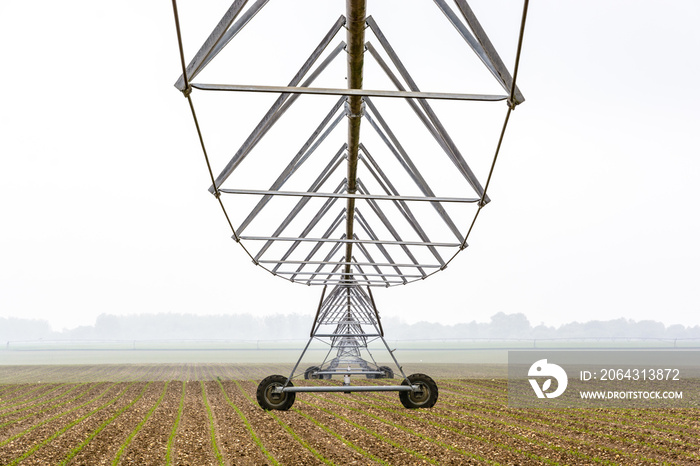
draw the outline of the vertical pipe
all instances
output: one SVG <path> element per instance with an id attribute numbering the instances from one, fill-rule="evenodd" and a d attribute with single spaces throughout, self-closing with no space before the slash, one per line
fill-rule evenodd
<path id="1" fill-rule="evenodd" d="M 363 74 L 366 9 L 366 0 L 346 0 L 347 55 L 348 59 L 347 66 L 348 89 L 362 89 L 363 83 Z M 348 118 L 348 193 L 355 194 L 357 189 L 357 171 L 359 144 L 360 125 L 362 106 L 362 96 L 348 96 L 347 100 Z M 353 228 L 355 199 L 348 199 L 347 206 L 348 215 L 346 226 L 346 234 L 347 238 L 353 238 Z M 352 255 L 352 243 L 347 243 L 345 257 L 348 262 Z M 351 267 L 348 263 L 345 267 L 345 272 L 349 274 Z"/>

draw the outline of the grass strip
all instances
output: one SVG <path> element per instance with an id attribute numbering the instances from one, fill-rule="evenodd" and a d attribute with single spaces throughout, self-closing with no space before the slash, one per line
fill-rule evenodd
<path id="1" fill-rule="evenodd" d="M 326 464 L 333 465 L 336 464 L 326 458 L 316 450 L 307 442 L 297 435 L 296 432 L 279 418 L 273 411 L 267 411 L 267 413 L 275 419 L 289 434 L 317 458 Z M 237 380 L 233 380 L 237 387 L 243 394 L 245 398 L 253 404 L 255 404 L 255 402 L 245 391 L 241 386 Z"/>
<path id="2" fill-rule="evenodd" d="M 34 388 L 23 392 L 19 395 L 13 398 L 8 399 L 0 403 L 1 406 L 5 408 L 25 403 L 30 400 L 20 401 L 12 404 L 13 401 L 24 397 L 44 387 L 43 384 L 39 384 Z"/>
<path id="3" fill-rule="evenodd" d="M 581 433 L 605 437 L 616 442 L 633 443 L 638 443 L 653 449 L 664 451 L 671 451 L 666 447 L 625 437 L 630 433 L 619 426 L 643 431 L 634 433 L 645 437 L 692 448 L 698 448 L 697 444 L 688 442 L 675 438 L 679 435 L 694 435 L 686 430 L 667 429 L 653 423 L 641 425 L 625 421 L 624 417 L 631 417 L 636 421 L 640 417 L 628 416 L 617 416 L 596 411 L 594 415 L 585 410 L 577 410 L 574 417 L 567 417 L 559 416 L 550 410 L 542 412 L 547 416 L 547 420 L 543 420 L 539 417 L 529 417 L 532 422 L 542 423 Z M 580 428 L 555 424 L 547 421 L 553 419 L 557 419 L 578 424 L 599 424 L 602 419 L 611 422 L 605 428 L 620 432 L 623 436 L 594 432 Z M 492 403 L 479 398 L 476 409 L 486 412 L 492 412 L 500 416 L 504 414 L 502 403 Z M 674 438 L 667 438 L 647 434 L 651 425 L 655 431 L 661 433 L 672 434 Z M 447 395 L 451 397 L 473 398 L 474 396 L 457 392 Z M 510 413 L 510 417 L 528 420 L 529 418 Z M 686 452 L 680 452 L 685 456 L 690 456 L 697 460 L 697 455 Z M 493 410 L 482 407 L 482 405 L 493 406 Z M 647 419 L 648 413 L 644 412 L 643 419 Z M 469 409 L 475 409 L 471 405 Z"/>
<path id="4" fill-rule="evenodd" d="M 76 456 L 77 456 L 84 447 L 103 430 L 117 418 L 141 399 L 142 399 L 146 391 L 153 382 L 148 382 L 137 396 L 128 404 L 121 408 L 108 419 L 105 421 L 82 442 L 77 446 L 73 448 L 59 465 L 64 466 Z"/>
<path id="5" fill-rule="evenodd" d="M 405 410 L 395 410 L 389 407 L 377 405 L 368 401 L 356 400 L 359 403 L 368 405 L 372 407 L 413 419 L 429 424 L 435 427 L 439 427 L 466 437 L 493 445 L 505 450 L 536 460 L 549 464 L 558 465 L 559 463 L 553 460 L 533 454 L 515 447 L 473 434 L 468 434 L 460 430 L 404 412 Z M 523 437 L 523 438 L 531 443 L 538 443 L 546 447 L 550 447 L 556 449 L 555 446 L 548 445 L 543 442 L 532 441 Z M 503 432 L 488 428 L 486 429 L 499 433 Z M 362 397 L 366 399 L 372 399 L 366 395 Z M 479 428 L 483 428 L 483 426 L 476 426 Z M 429 413 L 434 415 L 434 413 Z"/>
<path id="6" fill-rule="evenodd" d="M 8 421 L 0 425 L 0 429 L 37 415 L 41 414 L 45 412 L 71 403 L 85 396 L 91 389 L 103 384 L 104 383 L 100 383 L 93 386 L 94 387 L 89 387 L 77 396 L 71 399 L 50 406 L 40 410 L 36 411 L 14 420 Z M 80 384 L 75 387 L 82 385 L 86 385 L 84 384 Z M 62 396 L 57 398 L 64 397 Z"/>
<path id="7" fill-rule="evenodd" d="M 343 403 L 339 403 L 335 401 L 323 398 L 323 400 L 336 405 L 367 416 L 373 419 L 415 436 L 421 439 L 462 455 L 478 460 L 484 464 L 496 465 L 497 466 L 501 464 L 495 461 L 489 460 L 483 457 L 446 443 L 415 431 L 412 429 L 397 424 L 389 420 L 360 409 L 353 408 Z M 314 385 L 318 385 L 322 383 L 322 381 L 316 380 L 310 380 Z M 342 395 L 334 394 L 335 398 L 343 398 Z M 315 398 L 320 398 L 317 394 Z"/>
<path id="8" fill-rule="evenodd" d="M 78 424 L 90 416 L 99 411 L 114 403 L 125 394 L 128 389 L 134 383 L 131 383 L 120 393 L 109 401 L 69 424 L 56 432 L 51 436 L 40 443 L 35 445 L 29 450 L 19 457 L 14 459 L 13 461 L 5 466 L 14 466 L 25 459 L 32 454 L 48 443 L 64 433 L 65 432 L 72 427 Z"/>
<path id="9" fill-rule="evenodd" d="M 19 386 L 15 386 L 15 384 L 11 384 L 6 381 L 1 384 L 2 388 L 0 388 L 0 401 L 4 397 L 21 389 L 23 387 Z M 1 378 L 2 374 L 0 374 Z"/>
<path id="10" fill-rule="evenodd" d="M 35 424 L 28 428 L 1 442 L 0 443 L 0 447 L 1 447 L 11 442 L 52 421 L 84 407 L 88 405 L 93 403 L 103 397 L 114 385 L 113 383 L 104 391 L 96 397 L 80 405 L 58 414 L 37 424 Z"/>
<path id="11" fill-rule="evenodd" d="M 46 404 L 50 403 L 67 395 L 71 392 L 75 390 L 79 387 L 85 385 L 85 383 L 75 384 L 75 385 L 59 395 L 52 398 L 48 400 L 43 401 L 30 406 L 26 406 L 15 410 L 0 414 L 0 418 L 8 416 L 39 407 Z"/>
<path id="12" fill-rule="evenodd" d="M 7 387 L 0 396 L 0 406 L 1 406 L 5 403 L 4 399 L 9 396 L 10 396 L 14 393 L 26 387 L 23 385 L 17 385 L 11 384 L 13 385 L 8 385 Z"/>
<path id="13" fill-rule="evenodd" d="M 166 450 L 166 466 L 170 466 L 172 463 L 172 447 L 182 416 L 184 408 L 185 395 L 186 391 L 186 381 L 182 380 L 182 391 L 176 419 L 168 439 Z"/>
<path id="14" fill-rule="evenodd" d="M 220 380 L 216 379 L 224 396 L 229 405 L 232 406 L 244 423 L 246 427 L 251 435 L 253 440 L 258 446 L 266 457 L 271 461 L 273 465 L 277 465 L 281 464 L 267 451 L 262 442 L 255 433 L 250 423 L 246 417 L 240 409 L 231 401 L 222 384 Z M 245 392 L 241 389 L 245 396 Z M 236 385 L 240 388 L 240 386 Z"/>
<path id="15" fill-rule="evenodd" d="M 352 442 L 344 438 L 339 434 L 312 417 L 304 413 L 296 408 L 292 408 L 293 411 L 298 414 L 307 419 L 340 441 L 353 450 L 359 453 L 363 456 L 383 465 L 390 465 L 387 462 L 356 445 Z"/>
<path id="16" fill-rule="evenodd" d="M 486 458 L 459 448 L 423 434 L 407 427 L 397 424 L 392 421 L 375 415 L 367 411 L 357 408 L 353 408 L 343 403 L 341 403 L 328 399 L 324 400 L 328 402 L 367 416 L 378 421 L 420 438 L 424 440 L 447 449 L 479 461 L 485 464 L 489 464 L 495 466 L 501 466 L 501 463 L 486 459 Z"/>
<path id="17" fill-rule="evenodd" d="M 675 429 L 668 429 L 668 427 L 680 427 L 678 423 L 673 424 L 671 419 L 680 420 L 687 422 L 688 418 L 681 415 L 676 415 L 673 413 L 663 412 L 663 415 L 653 411 L 647 410 L 642 411 L 644 415 L 643 421 L 653 420 L 659 423 L 639 424 L 635 422 L 626 422 L 622 419 L 627 419 L 631 421 L 640 421 L 639 415 L 640 410 L 633 408 L 615 408 L 609 411 L 610 413 L 603 413 L 599 411 L 593 411 L 593 415 L 591 409 L 579 408 L 575 410 L 578 416 L 589 419 L 593 422 L 598 422 L 601 418 L 627 426 L 645 430 L 652 426 L 659 431 L 674 434 L 687 434 L 687 431 Z M 484 389 L 492 393 L 486 395 L 490 403 L 500 406 L 507 404 L 507 385 L 504 385 L 500 390 L 488 387 L 482 384 L 467 380 L 456 380 L 454 384 L 444 382 L 440 385 L 453 385 L 453 389 L 463 396 L 470 396 L 462 393 L 464 384 L 465 385 L 483 390 Z M 476 395 L 470 395 L 481 400 L 485 400 L 486 398 Z M 681 426 L 692 429 L 693 427 L 683 423 Z M 671 422 L 671 424 L 663 422 Z M 499 400 L 495 402 L 492 400 Z"/>
<path id="18" fill-rule="evenodd" d="M 204 382 L 200 380 L 201 390 L 205 407 L 207 414 L 209 422 L 211 442 L 217 459 L 220 465 L 224 464 L 223 458 L 216 442 L 215 427 L 213 416 L 210 406 L 207 399 L 205 387 Z"/>
<path id="19" fill-rule="evenodd" d="M 560 464 L 552 459 L 539 456 L 509 445 L 491 440 L 474 434 L 468 434 L 458 429 L 407 413 L 405 409 L 395 410 L 391 407 L 381 406 L 368 401 L 356 400 L 357 403 L 369 405 L 369 406 L 396 414 L 423 422 L 458 434 L 472 439 L 490 444 L 511 452 L 536 460 L 549 464 Z M 547 448 L 551 448 L 557 450 L 562 450 L 561 448 L 514 434 L 510 436 L 527 442 L 538 444 Z M 481 425 L 477 425 L 464 421 L 460 421 L 464 424 L 468 424 L 479 429 L 485 429 L 498 434 L 503 434 L 502 431 L 490 428 Z M 390 402 L 384 397 L 379 397 L 383 403 L 395 404 Z M 441 417 L 436 414 L 431 410 L 430 414 L 434 416 Z M 362 398 L 369 399 L 374 399 L 366 395 Z M 448 418 L 448 419 L 456 422 L 460 422 L 459 420 Z M 575 456 L 579 456 L 578 452 L 574 452 Z M 588 458 L 595 460 L 594 458 Z"/>
<path id="20" fill-rule="evenodd" d="M 508 437 L 520 440 L 524 442 L 544 447 L 558 452 L 572 455 L 592 462 L 611 465 L 616 463 L 593 456 L 545 442 L 532 439 L 525 436 L 486 426 L 482 424 L 474 423 L 449 416 L 432 413 L 433 416 L 466 425 L 498 434 L 502 434 Z M 560 464 L 550 459 L 528 453 L 528 452 L 500 443 L 492 442 L 497 446 L 505 448 L 510 448 L 530 458 L 537 459 L 552 464 Z M 434 426 L 439 427 L 459 434 L 471 437 L 471 435 L 467 434 L 456 428 L 427 419 L 422 421 Z M 559 440 L 564 440 L 576 443 L 588 443 L 550 433 L 529 429 L 534 433 L 544 435 Z M 402 414 L 414 419 L 421 420 L 420 418 L 414 416 L 393 411 L 398 414 Z M 500 424 L 509 427 L 513 427 L 512 425 L 501 421 Z"/>
<path id="21" fill-rule="evenodd" d="M 332 461 L 326 458 L 322 455 L 303 439 L 297 435 L 291 427 L 280 419 L 278 416 L 271 411 L 268 411 L 268 414 L 274 418 L 292 437 L 310 452 L 318 459 L 325 464 L 333 466 L 336 465 Z"/>
<path id="22" fill-rule="evenodd" d="M 371 435 L 378 439 L 387 443 L 413 456 L 431 464 L 439 464 L 437 461 L 422 454 L 414 450 L 410 449 L 391 439 L 357 423 L 342 415 L 317 405 L 303 401 L 300 401 L 303 403 L 321 410 L 338 418 Z M 317 398 L 321 397 L 315 396 Z"/>
<path id="23" fill-rule="evenodd" d="M 146 415 L 136 427 L 129 435 L 126 440 L 122 443 L 112 463 L 113 466 L 117 464 L 121 458 L 127 447 L 129 446 L 133 439 L 145 424 L 162 402 L 165 396 L 168 386 L 170 382 L 166 381 L 162 392 L 160 397 L 152 408 L 148 411 Z"/>
<path id="24" fill-rule="evenodd" d="M 617 464 L 607 460 L 592 456 L 573 450 L 563 448 L 553 444 L 532 439 L 528 437 L 479 424 L 474 423 L 464 420 L 438 414 L 434 412 L 430 415 L 473 427 L 477 429 L 485 430 L 537 445 L 560 452 L 570 454 L 596 463 L 607 464 Z M 379 406 L 375 404 L 367 403 L 371 406 L 420 421 L 434 426 L 443 428 L 465 436 L 472 437 L 472 435 L 455 428 L 397 410 L 387 407 Z M 559 440 L 564 440 L 599 448 L 617 454 L 624 456 L 633 456 L 625 452 L 615 449 L 598 445 L 594 446 L 588 442 L 542 431 L 528 429 L 532 432 Z M 490 443 L 508 449 L 513 449 L 529 457 L 535 458 L 548 463 L 553 461 L 533 455 L 519 449 L 495 442 Z M 509 427 L 516 427 L 502 421 L 493 421 Z M 639 458 L 646 461 L 655 461 L 642 457 Z M 359 401 L 361 404 L 366 402 Z"/>
<path id="25" fill-rule="evenodd" d="M 679 451 L 662 445 L 658 445 L 642 440 L 593 431 L 548 420 L 510 413 L 506 414 L 504 412 L 470 405 L 468 410 L 459 410 L 444 408 L 445 404 L 459 408 L 463 407 L 459 404 L 451 404 L 443 402 L 438 410 L 464 415 L 491 422 L 526 429 L 547 436 L 561 437 L 547 432 L 535 430 L 527 426 L 511 424 L 501 420 L 486 416 L 482 416 L 472 413 L 476 410 L 499 417 L 505 416 L 525 422 L 535 423 L 588 436 L 602 437 L 614 443 L 636 444 L 665 453 L 675 453 L 695 459 L 700 459 L 699 455 L 683 451 Z M 682 446 L 697 448 L 697 445 L 675 439 L 668 439 L 661 437 L 651 436 L 647 434 L 646 438 L 650 437 L 657 440 L 670 442 Z M 559 416 L 550 413 L 549 418 L 566 422 L 577 423 L 581 422 L 574 418 Z M 598 444 L 592 444 L 583 440 L 565 438 L 574 442 L 582 442 L 592 447 L 598 447 Z M 607 425 L 606 428 L 623 433 L 630 433 L 613 426 Z"/>
<path id="26" fill-rule="evenodd" d="M 55 387 L 32 398 L 6 407 L 4 408 L 10 408 L 29 403 L 36 400 L 44 397 L 66 385 L 69 383 L 64 383 L 55 386 Z M 50 402 L 54 399 L 42 402 L 29 406 L 23 407 L 13 411 L 0 414 L 0 417 L 3 417 L 7 415 L 22 411 L 23 410 L 30 409 L 33 407 Z"/>

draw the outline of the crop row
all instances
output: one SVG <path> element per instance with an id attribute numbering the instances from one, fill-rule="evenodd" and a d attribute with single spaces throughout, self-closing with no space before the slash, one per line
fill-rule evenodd
<path id="1" fill-rule="evenodd" d="M 642 410 L 544 410 L 508 408 L 506 386 L 503 380 L 437 380 L 441 395 L 434 409 L 405 410 L 394 392 L 332 393 L 298 393 L 297 402 L 289 411 L 262 411 L 254 397 L 258 380 L 271 372 L 267 369 L 221 364 L 91 367 L 87 370 L 88 380 L 76 382 L 0 384 L 0 464 L 196 464 L 200 465 L 243 464 L 490 464 L 700 464 L 700 431 L 696 411 Z M 335 384 L 339 381 L 298 380 L 295 384 Z M 353 384 L 391 383 L 397 381 L 356 379 Z"/>
<path id="2" fill-rule="evenodd" d="M 271 371 L 283 373 L 288 373 L 292 366 L 281 364 L 277 365 L 208 363 L 179 363 L 175 364 L 119 364 L 97 365 L 42 365 L 20 366 L 0 366 L 0 405 L 5 396 L 12 390 L 21 391 L 19 385 L 23 384 L 87 382 L 151 381 L 207 381 L 216 379 L 216 374 L 229 373 L 231 377 L 240 380 L 262 378 Z"/>

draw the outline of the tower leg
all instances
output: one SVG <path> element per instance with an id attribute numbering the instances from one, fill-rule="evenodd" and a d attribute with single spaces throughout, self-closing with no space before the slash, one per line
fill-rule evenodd
<path id="1" fill-rule="evenodd" d="M 414 374 L 407 376 L 386 341 L 378 312 L 370 289 L 365 290 L 358 285 L 350 283 L 335 286 L 326 297 L 325 286 L 322 294 L 308 341 L 289 376 L 273 375 L 264 379 L 258 387 L 258 402 L 263 409 L 287 410 L 294 402 L 294 395 L 298 392 L 338 392 L 351 393 L 357 391 L 398 391 L 401 403 L 408 409 L 433 407 L 438 397 L 437 384 L 426 374 Z M 390 366 L 379 366 L 369 349 L 369 343 L 381 340 L 402 378 L 402 385 L 352 386 L 351 376 L 363 376 L 371 379 L 394 378 L 395 372 Z M 322 341 L 329 345 L 329 350 L 321 365 L 312 365 L 300 372 L 299 367 L 313 340 Z M 292 379 L 303 374 L 304 379 L 330 379 L 334 376 L 342 376 L 342 386 L 327 385 L 294 386 Z M 329 359 L 334 351 L 336 356 Z"/>

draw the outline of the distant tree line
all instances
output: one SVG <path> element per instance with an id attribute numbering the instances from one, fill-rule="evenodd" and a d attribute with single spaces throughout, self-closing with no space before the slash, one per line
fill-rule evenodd
<path id="1" fill-rule="evenodd" d="M 118 315 L 102 314 L 98 316 L 94 325 L 53 332 L 47 321 L 16 318 L 0 318 L 0 342 L 27 340 L 157 340 L 165 339 L 182 340 L 188 339 L 205 340 L 262 340 L 305 339 L 309 332 L 313 320 L 309 315 L 286 314 L 258 317 L 248 314 L 229 314 L 200 316 L 189 314 L 161 314 Z M 700 326 L 666 325 L 659 322 L 648 320 L 637 321 L 623 318 L 605 321 L 573 322 L 556 327 L 543 325 L 533 326 L 523 313 L 507 314 L 500 312 L 491 317 L 490 321 L 484 323 L 472 322 L 449 325 L 427 322 L 409 324 L 402 322 L 395 316 L 383 320 L 387 338 L 391 340 L 448 339 L 537 339 L 560 338 L 564 339 L 581 338 L 662 338 L 667 339 L 700 338 Z"/>

